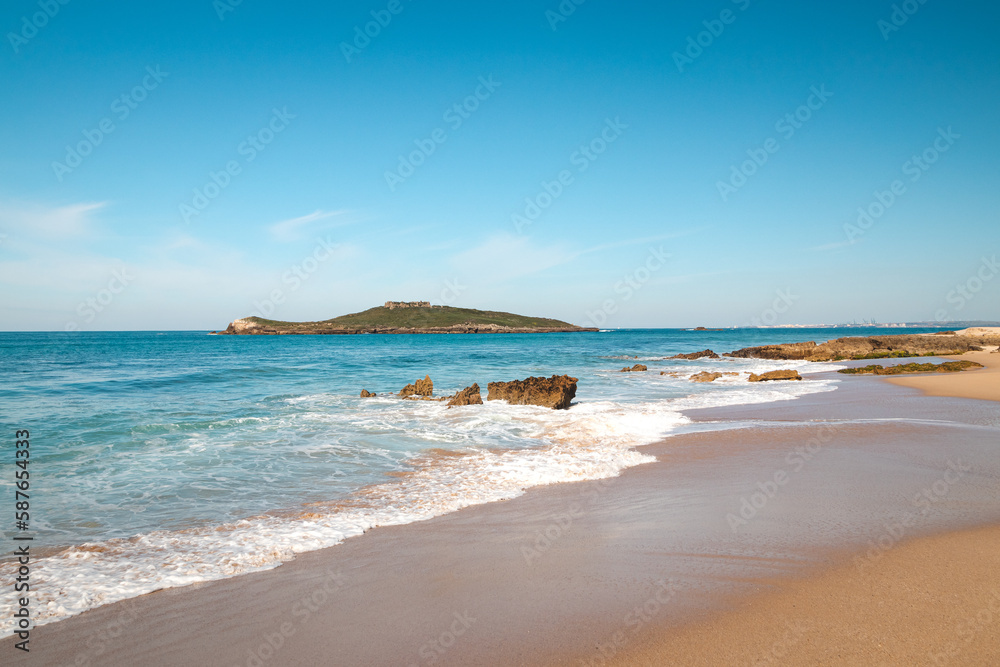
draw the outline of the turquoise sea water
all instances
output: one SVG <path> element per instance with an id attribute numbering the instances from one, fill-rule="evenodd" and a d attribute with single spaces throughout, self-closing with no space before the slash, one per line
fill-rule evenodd
<path id="1" fill-rule="evenodd" d="M 668 355 L 711 348 L 720 353 L 750 345 L 893 332 L 885 329 L 776 329 L 719 331 L 635 330 L 571 334 L 501 335 L 211 336 L 203 332 L 64 333 L 0 333 L 0 400 L 7 452 L 13 452 L 14 429 L 31 430 L 31 521 L 36 547 L 49 555 L 35 565 L 43 622 L 153 590 L 273 567 L 303 551 L 330 546 L 374 526 L 425 519 L 472 504 L 513 497 L 538 484 L 606 477 L 649 459 L 632 449 L 684 429 L 683 408 L 789 400 L 806 393 L 835 390 L 836 379 L 750 385 L 744 373 L 792 367 L 813 375 L 831 365 L 730 359 L 687 361 L 667 360 Z M 579 378 L 576 403 L 567 412 L 495 402 L 449 410 L 442 403 L 401 401 L 390 394 L 429 373 L 440 397 L 477 382 L 485 395 L 487 382 L 565 373 Z M 691 384 L 685 376 L 706 369 L 741 373 L 710 384 Z M 13 455 L 0 466 L 3 496 L 13 499 Z M 0 562 L 0 582 L 8 592 L 13 567 Z M 626 374 L 618 369 L 641 361 L 651 372 Z M 359 399 L 361 388 L 379 393 L 378 399 Z M 0 598 L 1 615 L 14 601 Z M 0 552 L 14 552 L 8 538 Z"/>

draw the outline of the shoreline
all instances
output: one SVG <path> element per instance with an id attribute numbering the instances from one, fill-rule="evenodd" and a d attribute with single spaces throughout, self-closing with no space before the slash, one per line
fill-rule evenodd
<path id="1" fill-rule="evenodd" d="M 618 478 L 534 488 L 516 499 L 472 507 L 417 523 L 378 529 L 334 547 L 304 554 L 276 569 L 152 594 L 102 607 L 34 630 L 38 653 L 47 663 L 70 664 L 80 656 L 106 664 L 176 664 L 216 656 L 219 664 L 254 664 L 250 653 L 269 650 L 257 641 L 271 636 L 281 656 L 261 664 L 332 664 L 384 663 L 435 664 L 578 664 L 595 658 L 594 647 L 625 630 L 631 641 L 614 654 L 624 655 L 700 618 L 710 620 L 781 581 L 807 580 L 865 548 L 867 540 L 880 538 L 880 526 L 910 509 L 912 491 L 930 488 L 948 471 L 947 457 L 935 451 L 943 436 L 959 443 L 949 452 L 971 467 L 925 515 L 920 515 L 892 545 L 929 535 L 1000 522 L 1000 496 L 990 403 L 920 397 L 915 390 L 853 377 L 835 392 L 723 411 L 733 429 L 676 435 L 639 450 L 655 455 L 659 461 L 626 469 Z M 739 515 L 742 498 L 753 498 L 760 483 L 768 489 L 781 469 L 791 476 L 754 516 L 734 530 L 725 517 Z M 964 423 L 922 423 L 935 412 L 950 413 L 961 407 Z M 99 644 L 101 659 L 88 641 L 127 621 L 127 631 Z M 813 459 L 787 457 L 812 443 L 820 446 Z M 831 477 L 858 489 L 845 499 L 842 489 L 828 488 Z M 696 421 L 715 421 L 711 409 L 689 412 Z M 889 414 L 910 414 L 912 422 L 884 418 Z M 647 603 L 658 613 L 632 612 Z"/>
<path id="2" fill-rule="evenodd" d="M 923 376 L 910 376 L 886 378 L 892 384 L 918 389 L 926 396 L 952 397 L 996 401 L 1000 401 L 1000 354 L 993 352 L 968 352 L 962 355 L 945 357 L 952 360 L 970 360 L 982 364 L 986 368 L 954 374 L 935 374 Z"/>

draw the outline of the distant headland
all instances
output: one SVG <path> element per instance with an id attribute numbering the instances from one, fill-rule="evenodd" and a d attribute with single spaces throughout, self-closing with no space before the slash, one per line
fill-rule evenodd
<path id="1" fill-rule="evenodd" d="M 350 334 L 486 333 L 528 333 L 593 332 L 599 329 L 581 327 L 554 319 L 524 316 L 505 312 L 476 310 L 431 304 L 425 301 L 407 302 L 387 301 L 383 306 L 322 321 L 312 322 L 286 322 L 254 317 L 241 318 L 230 323 L 227 329 L 217 333 L 232 335 L 327 335 Z"/>

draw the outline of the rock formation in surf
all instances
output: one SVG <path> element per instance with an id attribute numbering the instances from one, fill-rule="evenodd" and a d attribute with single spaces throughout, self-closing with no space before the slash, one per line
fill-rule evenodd
<path id="1" fill-rule="evenodd" d="M 415 395 L 425 397 L 430 397 L 433 393 L 433 382 L 427 374 L 423 380 L 418 379 L 415 383 L 406 385 L 400 392 L 399 396 L 403 398 Z"/>
<path id="2" fill-rule="evenodd" d="M 719 358 L 719 355 L 710 349 L 708 349 L 698 352 L 683 354 L 678 354 L 669 358 L 672 359 L 676 359 L 695 360 L 703 358 L 710 358 L 715 359 Z"/>
<path id="3" fill-rule="evenodd" d="M 492 382 L 488 384 L 488 393 L 487 400 L 504 400 L 513 405 L 536 405 L 558 409 L 567 409 L 576 392 L 578 379 L 567 375 L 558 376 L 554 375 L 550 378 L 538 377 L 530 377 L 524 380 L 518 380 L 507 382 Z"/>
<path id="4" fill-rule="evenodd" d="M 472 385 L 462 390 L 453 396 L 448 403 L 448 407 L 472 405 L 479 405 L 483 404 L 480 387 L 477 382 Z"/>
<path id="5" fill-rule="evenodd" d="M 779 370 L 762 373 L 761 375 L 750 373 L 749 382 L 778 381 L 795 381 L 802 380 L 802 378 L 797 370 Z"/>

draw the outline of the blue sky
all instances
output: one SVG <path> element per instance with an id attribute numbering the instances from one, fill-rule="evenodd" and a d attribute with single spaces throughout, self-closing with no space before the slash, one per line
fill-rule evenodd
<path id="1" fill-rule="evenodd" d="M 6 94 L 0 115 L 0 330 L 216 329 L 252 312 L 286 320 L 324 319 L 394 299 L 503 310 L 617 327 L 829 323 L 869 318 L 885 321 L 999 319 L 997 150 L 1000 146 L 1000 11 L 994 3 L 928 1 L 812 3 L 746 0 L 685 3 L 534 2 L 468 3 L 413 0 L 332 3 L 208 0 L 150 3 L 10 0 L 0 11 L 0 62 Z"/>

